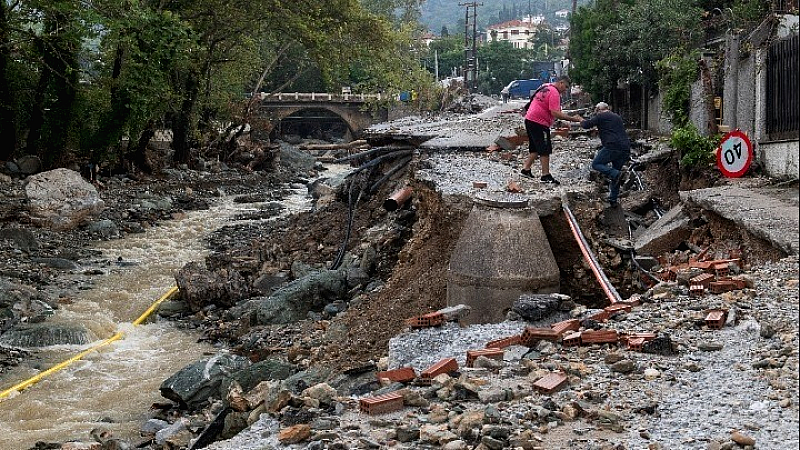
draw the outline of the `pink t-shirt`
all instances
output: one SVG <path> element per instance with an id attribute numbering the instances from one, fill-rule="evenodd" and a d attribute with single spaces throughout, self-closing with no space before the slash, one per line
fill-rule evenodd
<path id="1" fill-rule="evenodd" d="M 553 123 L 555 119 L 550 110 L 561 110 L 560 101 L 560 91 L 550 83 L 547 87 L 538 92 L 533 99 L 525 117 L 525 119 L 529 120 L 544 126 L 550 127 Z"/>

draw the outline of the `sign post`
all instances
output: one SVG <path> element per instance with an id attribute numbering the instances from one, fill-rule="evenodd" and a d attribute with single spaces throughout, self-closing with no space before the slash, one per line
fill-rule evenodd
<path id="1" fill-rule="evenodd" d="M 737 178 L 743 176 L 747 171 L 752 163 L 754 156 L 752 144 L 745 133 L 738 129 L 730 132 L 724 135 L 717 150 L 717 164 L 719 169 L 726 177 L 733 178 Z"/>

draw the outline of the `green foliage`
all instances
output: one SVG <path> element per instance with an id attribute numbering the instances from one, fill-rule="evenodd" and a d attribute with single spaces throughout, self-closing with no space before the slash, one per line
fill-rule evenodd
<path id="1" fill-rule="evenodd" d="M 575 82 L 585 87 L 592 95 L 605 98 L 621 80 L 650 86 L 655 85 L 659 81 L 655 63 L 681 48 L 695 48 L 702 37 L 700 21 L 702 11 L 693 5 L 693 0 L 652 0 L 634 1 L 597 0 L 593 7 L 580 8 L 571 21 L 572 29 L 570 53 L 574 67 L 571 73 Z"/>
<path id="2" fill-rule="evenodd" d="M 714 151 L 719 140 L 718 136 L 709 137 L 703 136 L 693 124 L 688 124 L 687 126 L 674 129 L 671 135 L 670 143 L 673 148 L 680 151 L 681 156 L 680 167 L 700 169 L 708 167 L 714 160 L 715 156 Z"/>
<path id="3" fill-rule="evenodd" d="M 482 69 L 478 77 L 479 91 L 488 94 L 498 94 L 502 88 L 515 79 L 534 78 L 531 65 L 532 57 L 532 52 L 527 49 L 514 48 L 509 42 L 494 41 L 478 49 L 478 57 Z"/>
<path id="4" fill-rule="evenodd" d="M 751 0 L 734 0 L 730 8 L 730 15 L 729 20 L 732 28 L 749 28 L 753 25 L 761 21 L 769 10 L 770 2 Z"/>
<path id="5" fill-rule="evenodd" d="M 663 98 L 663 110 L 669 114 L 674 126 L 679 127 L 685 127 L 689 122 L 691 84 L 697 80 L 699 73 L 699 67 L 697 62 L 700 56 L 700 52 L 696 50 L 687 54 L 677 53 L 663 59 L 656 64 L 660 76 L 659 81 L 659 88 Z"/>

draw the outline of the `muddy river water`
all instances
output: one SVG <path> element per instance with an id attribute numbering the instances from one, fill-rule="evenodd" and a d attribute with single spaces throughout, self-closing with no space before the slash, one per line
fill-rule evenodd
<path id="1" fill-rule="evenodd" d="M 52 319 L 52 323 L 81 324 L 93 332 L 100 341 L 84 346 L 56 346 L 37 350 L 37 367 L 21 366 L 6 374 L 0 382 L 1 392 L 69 359 L 121 331 L 124 337 L 89 353 L 60 370 L 51 373 L 31 386 L 0 401 L 0 450 L 24 450 L 34 447 L 37 442 L 92 441 L 88 431 L 97 428 L 111 430 L 115 437 L 126 440 L 139 438 L 138 430 L 148 418 L 147 413 L 153 403 L 168 401 L 159 395 L 159 386 L 167 378 L 186 365 L 214 352 L 213 348 L 197 341 L 199 336 L 181 329 L 166 321 L 148 320 L 135 327 L 132 323 L 175 285 L 174 275 L 185 263 L 202 260 L 206 253 L 204 240 L 212 231 L 232 222 L 231 218 L 261 205 L 234 203 L 232 198 L 224 198 L 208 210 L 190 212 L 184 218 L 164 223 L 143 233 L 97 244 L 105 260 L 136 262 L 111 269 L 108 274 L 94 278 L 92 289 L 79 291 L 69 304 L 63 305 Z M 306 188 L 300 188 L 283 201 L 285 214 L 310 208 Z"/>

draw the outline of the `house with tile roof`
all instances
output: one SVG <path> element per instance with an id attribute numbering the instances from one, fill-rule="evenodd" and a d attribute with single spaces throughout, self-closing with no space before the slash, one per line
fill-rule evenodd
<path id="1" fill-rule="evenodd" d="M 509 42 L 516 48 L 532 48 L 533 44 L 528 40 L 532 37 L 539 26 L 544 23 L 544 16 L 529 16 L 519 20 L 512 20 L 492 25 L 487 28 L 486 35 L 486 42 L 503 41 Z"/>

